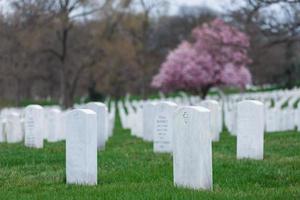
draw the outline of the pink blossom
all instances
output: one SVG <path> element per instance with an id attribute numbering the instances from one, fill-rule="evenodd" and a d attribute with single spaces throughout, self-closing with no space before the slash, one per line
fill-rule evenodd
<path id="1" fill-rule="evenodd" d="M 251 63 L 251 59 L 248 56 L 248 49 L 250 45 L 248 36 L 236 28 L 226 24 L 223 20 L 216 19 L 212 22 L 196 28 L 191 32 L 194 39 L 193 43 L 183 41 L 175 50 L 171 51 L 162 65 L 158 74 L 153 79 L 152 86 L 163 91 L 186 90 L 199 91 L 203 88 L 224 85 L 230 86 L 245 87 L 245 85 L 251 83 L 251 75 L 246 66 Z"/>

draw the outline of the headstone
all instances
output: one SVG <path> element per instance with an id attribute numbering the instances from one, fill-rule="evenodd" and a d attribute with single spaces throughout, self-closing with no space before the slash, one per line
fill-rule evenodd
<path id="1" fill-rule="evenodd" d="M 143 126 L 142 119 L 142 108 L 140 106 L 136 106 L 135 109 L 136 111 L 134 115 L 134 123 L 132 129 L 133 136 L 134 135 L 138 137 L 141 138 L 143 137 L 142 128 L 143 130 L 142 124 Z"/>
<path id="2" fill-rule="evenodd" d="M 155 112 L 156 108 L 155 103 L 147 102 L 148 103 L 144 103 L 143 107 L 143 111 L 142 115 L 143 115 L 142 119 L 143 127 L 143 139 L 146 141 L 153 141 L 154 130 L 155 116 L 156 113 Z"/>
<path id="3" fill-rule="evenodd" d="M 23 134 L 22 130 L 21 121 L 20 117 L 18 113 L 13 112 L 7 115 L 7 119 L 6 123 L 5 130 L 7 137 L 7 142 L 10 143 L 14 143 L 21 142 L 23 139 Z"/>
<path id="4" fill-rule="evenodd" d="M 244 158 L 255 159 L 259 160 L 264 158 L 263 157 L 264 133 L 264 104 L 258 101 L 249 100 L 245 100 L 238 103 L 237 118 L 237 158 L 240 159 Z"/>
<path id="5" fill-rule="evenodd" d="M 108 134 L 110 138 L 113 134 L 115 121 L 115 109 L 116 108 L 112 107 L 110 112 L 108 114 L 109 121 Z"/>
<path id="6" fill-rule="evenodd" d="M 167 153 L 167 152 L 172 153 L 173 149 L 173 143 L 172 145 L 173 135 L 173 115 L 177 107 L 178 106 L 174 103 L 170 102 L 161 102 L 156 105 L 156 107 L 155 128 L 154 129 L 154 152 L 158 152 Z"/>
<path id="7" fill-rule="evenodd" d="M 6 141 L 6 137 L 4 129 L 5 122 L 4 119 L 0 118 L 0 142 L 5 142 Z"/>
<path id="8" fill-rule="evenodd" d="M 61 140 L 65 140 L 66 138 L 66 133 L 67 135 L 66 130 L 66 115 L 68 111 L 63 111 L 61 114 Z"/>
<path id="9" fill-rule="evenodd" d="M 127 129 L 129 128 L 127 124 L 127 116 L 125 112 L 125 110 L 123 106 L 123 104 L 120 100 L 118 103 L 118 109 L 120 117 L 121 124 L 123 129 Z"/>
<path id="10" fill-rule="evenodd" d="M 86 109 L 76 109 L 67 113 L 66 120 L 66 129 L 67 133 L 66 142 L 66 180 L 68 184 L 93 185 L 97 185 L 97 117 L 96 113 L 90 110 Z"/>
<path id="11" fill-rule="evenodd" d="M 56 142 L 60 140 L 62 140 L 62 124 L 61 111 L 57 109 L 50 109 L 46 112 L 48 113 L 47 115 L 48 133 L 47 140 L 50 142 Z"/>
<path id="12" fill-rule="evenodd" d="M 43 132 L 45 131 L 44 128 L 44 116 L 43 109 L 41 106 L 37 105 L 31 105 L 26 107 L 25 112 L 25 146 L 29 147 L 38 148 L 43 148 L 43 142 L 44 136 Z"/>
<path id="13" fill-rule="evenodd" d="M 131 133 L 133 136 L 137 136 L 137 137 L 139 136 L 138 132 L 138 128 L 137 124 L 138 120 L 138 112 L 137 108 L 135 108 L 129 103 L 127 108 L 128 112 L 128 116 L 130 120 L 130 127 Z"/>
<path id="14" fill-rule="evenodd" d="M 218 108 L 217 124 L 217 127 L 220 134 L 223 130 L 223 104 L 221 103 Z"/>
<path id="15" fill-rule="evenodd" d="M 108 113 L 106 105 L 102 103 L 98 102 L 91 102 L 86 105 L 86 108 L 91 110 L 95 112 L 97 115 L 97 147 L 102 150 L 105 149 L 105 144 L 108 137 Z"/>
<path id="16" fill-rule="evenodd" d="M 133 136 L 137 136 L 138 134 L 136 132 L 137 127 L 136 126 L 136 111 L 133 107 L 131 103 L 128 101 L 129 102 L 125 102 L 126 107 L 128 115 L 127 113 L 127 120 L 128 126 L 131 131 L 131 133 Z"/>
<path id="17" fill-rule="evenodd" d="M 210 127 L 212 139 L 212 141 L 219 141 L 220 139 L 220 124 L 219 120 L 220 114 L 220 107 L 218 102 L 214 100 L 206 100 L 201 102 L 201 106 L 205 107 L 206 108 L 210 111 Z"/>
<path id="18" fill-rule="evenodd" d="M 138 137 L 143 138 L 143 108 L 141 107 L 140 106 L 137 110 L 136 120 L 138 121 L 136 121 L 137 133 Z"/>
<path id="19" fill-rule="evenodd" d="M 174 142 L 173 163 L 174 185 L 194 189 L 200 189 L 211 190 L 213 182 L 212 179 L 212 140 L 210 130 L 210 112 L 208 109 L 201 107 L 197 107 L 185 106 L 187 107 L 182 107 L 177 110 L 174 119 Z"/>

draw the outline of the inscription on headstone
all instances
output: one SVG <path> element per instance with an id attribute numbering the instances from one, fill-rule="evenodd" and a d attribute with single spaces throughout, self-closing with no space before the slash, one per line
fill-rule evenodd
<path id="1" fill-rule="evenodd" d="M 41 106 L 37 105 L 31 105 L 26 107 L 25 112 L 25 146 L 29 147 L 38 148 L 42 148 L 43 146 L 43 140 L 44 138 L 43 131 L 46 131 L 43 129 L 44 125 L 44 116 L 43 109 Z"/>
<path id="2" fill-rule="evenodd" d="M 154 152 L 172 152 L 173 148 L 172 139 L 173 141 L 173 115 L 177 107 L 177 105 L 173 103 L 169 102 L 161 102 L 156 105 L 157 107 L 155 120 L 154 137 Z"/>

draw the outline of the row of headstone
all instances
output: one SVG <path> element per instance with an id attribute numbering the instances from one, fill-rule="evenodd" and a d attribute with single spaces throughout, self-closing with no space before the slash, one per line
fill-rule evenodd
<path id="1" fill-rule="evenodd" d="M 21 118 L 17 113 L 11 112 L 7 112 L 6 115 L 5 128 L 0 128 L 0 139 L 9 142 L 20 142 L 24 139 L 25 146 L 33 148 L 43 148 L 45 139 L 50 142 L 54 142 L 66 139 L 66 173 L 67 183 L 74 184 L 78 184 L 93 185 L 97 184 L 97 149 L 104 150 L 106 142 L 113 132 L 115 117 L 115 111 L 114 104 L 110 105 L 110 112 L 105 104 L 96 102 L 92 102 L 81 106 L 86 109 L 76 109 L 63 112 L 56 108 L 44 108 L 38 105 L 31 105 L 26 107 L 24 111 L 24 132 L 22 132 L 22 123 Z"/>
<path id="2" fill-rule="evenodd" d="M 222 130 L 223 123 L 222 118 L 222 109 L 219 103 L 213 100 L 199 102 L 197 106 L 185 106 L 179 105 L 173 102 L 163 101 L 144 102 L 143 104 L 131 104 L 127 101 L 124 106 L 121 102 L 118 106 L 122 122 L 129 121 L 130 130 L 137 123 L 142 123 L 142 139 L 153 142 L 153 151 L 159 153 L 173 153 L 173 165 L 174 185 L 184 187 L 196 189 L 212 189 L 212 141 L 220 141 L 220 134 Z M 237 103 L 236 117 L 237 153 L 237 159 L 254 159 L 259 160 L 263 159 L 264 129 L 264 103 L 257 101 L 248 100 Z M 142 117 L 135 113 L 141 107 L 143 112 Z M 140 135 L 133 133 L 134 137 Z"/>
<path id="3" fill-rule="evenodd" d="M 264 107 L 265 116 L 264 127 L 266 132 L 291 131 L 296 130 L 300 131 L 299 119 L 300 111 L 299 103 L 300 97 L 300 93 L 295 93 L 294 91 L 290 93 L 285 92 L 284 94 L 287 96 L 274 97 L 272 98 L 269 96 L 264 95 L 260 96 L 254 96 L 249 99 L 261 99 L 265 106 Z M 233 98 L 229 101 L 225 101 L 224 112 L 225 117 L 224 122 L 227 128 L 232 135 L 236 135 L 237 106 L 237 102 L 249 98 L 249 96 L 239 97 L 241 98 Z"/>
<path id="4" fill-rule="evenodd" d="M 149 141 L 153 140 L 153 147 L 155 152 L 168 152 L 173 153 L 173 167 L 174 185 L 196 189 L 212 189 L 212 140 L 219 140 L 220 132 L 220 109 L 217 102 L 202 102 L 202 106 L 184 106 L 178 105 L 172 102 L 159 102 L 152 104 L 149 109 L 144 105 L 137 105 L 129 109 L 142 109 L 142 115 L 135 114 L 131 122 L 131 126 L 135 126 L 139 123 L 145 126 L 151 131 L 153 135 L 147 135 L 143 126 L 141 130 L 142 134 L 134 132 L 137 136 L 150 138 Z M 93 185 L 97 184 L 97 148 L 104 148 L 106 140 L 110 136 L 109 129 L 109 116 L 107 107 L 100 103 L 90 103 L 83 106 L 86 109 L 77 109 L 69 111 L 65 114 L 66 152 L 66 165 L 67 183 Z M 264 117 L 264 104 L 259 101 L 240 101 L 237 106 L 237 158 L 263 159 Z M 25 145 L 29 147 L 42 148 L 44 137 L 43 130 L 45 132 L 43 123 L 45 115 L 43 107 L 36 105 L 32 105 L 25 108 Z M 147 124 L 148 119 L 150 123 Z"/>
<path id="5" fill-rule="evenodd" d="M 178 106 L 182 106 L 184 104 L 178 104 L 174 102 L 168 101 L 147 101 L 140 104 L 136 103 L 125 102 L 124 105 L 119 101 L 118 106 L 121 121 L 123 128 L 131 130 L 132 135 L 139 137 L 146 141 L 154 141 L 154 147 L 155 151 L 163 151 L 170 152 L 170 147 L 165 147 L 167 144 L 172 145 L 170 136 L 169 132 L 173 131 L 168 129 L 170 129 L 170 125 L 172 113 L 170 112 L 174 112 Z M 212 127 L 211 128 L 213 137 L 213 141 L 219 141 L 219 136 L 223 126 L 222 115 L 222 111 L 221 107 L 217 101 L 211 100 L 203 101 L 197 104 L 209 109 L 212 113 L 210 120 L 211 120 Z M 167 148 L 164 150 L 161 148 Z"/>
<path id="6" fill-rule="evenodd" d="M 225 126 L 232 135 L 237 136 L 237 103 L 244 100 L 256 100 L 264 103 L 264 111 L 265 115 L 264 124 L 264 128 L 266 132 L 271 133 L 271 132 L 300 130 L 300 88 L 296 88 L 291 90 L 279 90 L 268 92 L 264 92 L 246 93 L 229 95 L 225 97 L 221 95 L 222 96 L 211 95 L 207 97 L 210 103 L 206 103 L 196 96 L 190 96 L 181 92 L 179 97 L 166 98 L 165 96 L 161 95 L 161 99 L 158 99 L 149 101 L 134 101 L 130 102 L 128 95 L 124 103 L 120 102 L 118 104 L 122 125 L 125 128 L 130 129 L 133 135 L 149 141 L 149 137 L 144 138 L 143 130 L 149 129 L 148 125 L 152 123 L 153 119 L 142 123 L 135 123 L 141 121 L 142 115 L 149 115 L 150 117 L 152 111 L 147 111 L 149 106 L 146 104 L 156 104 L 160 102 L 171 102 L 175 103 L 179 106 L 200 105 L 206 107 L 211 106 L 210 110 L 215 109 L 219 111 L 212 112 L 217 114 L 212 114 L 211 121 L 218 121 L 214 127 L 212 127 L 212 131 L 216 133 L 222 131 Z M 214 101 L 220 104 L 217 109 L 214 105 Z M 215 134 L 214 142 L 219 139 L 217 134 Z M 141 110 L 147 114 L 141 114 Z M 154 108 L 153 112 L 155 112 Z"/>
<path id="7" fill-rule="evenodd" d="M 0 142 L 4 142 L 13 143 L 25 141 L 25 146 L 38 148 L 42 148 L 44 140 L 51 142 L 56 142 L 65 140 L 67 134 L 66 127 L 66 114 L 69 110 L 63 111 L 58 107 L 44 107 L 37 105 L 31 105 L 23 109 L 3 109 L 1 113 L 0 128 Z M 92 102 L 82 106 L 97 112 L 97 125 L 99 128 L 97 129 L 98 137 L 98 149 L 104 149 L 105 143 L 112 134 L 113 132 L 115 120 L 115 109 L 114 104 L 111 104 L 109 111 L 106 105 L 102 103 Z"/>

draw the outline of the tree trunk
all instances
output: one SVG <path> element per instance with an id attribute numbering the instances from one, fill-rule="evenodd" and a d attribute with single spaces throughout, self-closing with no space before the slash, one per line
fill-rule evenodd
<path id="1" fill-rule="evenodd" d="M 212 86 L 206 86 L 202 88 L 201 87 L 201 92 L 200 96 L 201 94 L 201 99 L 203 99 L 203 101 L 206 97 L 211 87 Z"/>
<path id="2" fill-rule="evenodd" d="M 60 104 L 63 105 L 64 108 L 67 108 L 66 101 L 66 79 L 63 67 L 61 67 L 60 70 L 60 75 L 59 73 L 60 77 Z"/>

